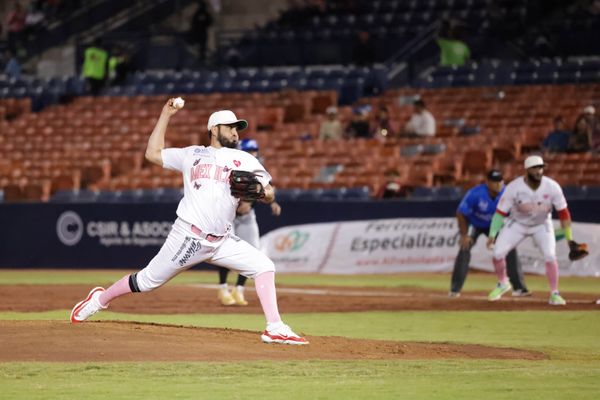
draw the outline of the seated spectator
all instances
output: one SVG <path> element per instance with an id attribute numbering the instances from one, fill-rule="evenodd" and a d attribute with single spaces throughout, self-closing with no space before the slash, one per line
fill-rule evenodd
<path id="1" fill-rule="evenodd" d="M 571 135 L 572 134 L 564 129 L 564 120 L 562 116 L 558 116 L 554 118 L 554 130 L 550 132 L 542 142 L 542 150 L 546 152 L 553 153 L 564 153 L 568 151 L 569 140 Z"/>
<path id="2" fill-rule="evenodd" d="M 377 198 L 387 199 L 391 198 L 406 197 L 406 190 L 402 186 L 399 181 L 400 175 L 397 170 L 390 169 L 385 172 L 384 175 L 385 182 L 377 194 Z"/>
<path id="3" fill-rule="evenodd" d="M 422 100 L 416 100 L 414 103 L 414 112 L 404 129 L 403 135 L 411 137 L 430 137 L 435 136 L 436 130 L 436 124 L 433 116 L 426 108 L 425 102 Z"/>
<path id="4" fill-rule="evenodd" d="M 319 135 L 319 139 L 326 140 L 334 140 L 342 138 L 342 126 L 340 121 L 337 115 L 337 107 L 333 106 L 329 106 L 326 110 L 327 119 L 322 122 L 320 128 Z"/>
<path id="5" fill-rule="evenodd" d="M 21 66 L 16 57 L 13 51 L 10 48 L 6 50 L 6 58 L 5 56 L 6 63 L 3 72 L 7 79 L 14 79 L 16 80 L 20 78 L 21 74 Z"/>
<path id="6" fill-rule="evenodd" d="M 593 133 L 598 122 L 595 116 L 595 108 L 591 105 L 584 108 L 583 113 L 577 118 L 574 129 L 570 137 L 568 149 L 569 152 L 586 152 L 591 150 Z"/>
<path id="7" fill-rule="evenodd" d="M 362 106 L 354 109 L 352 119 L 348 126 L 346 130 L 346 136 L 349 138 L 371 138 L 369 122 L 369 115 L 371 110 L 371 106 Z"/>
<path id="8" fill-rule="evenodd" d="M 382 139 L 395 137 L 394 128 L 393 130 L 389 118 L 389 114 L 386 106 L 381 106 L 378 111 L 374 119 L 373 124 L 372 135 L 376 138 Z"/>

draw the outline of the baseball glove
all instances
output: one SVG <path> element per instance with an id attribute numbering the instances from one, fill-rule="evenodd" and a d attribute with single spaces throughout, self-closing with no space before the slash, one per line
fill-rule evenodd
<path id="1" fill-rule="evenodd" d="M 247 171 L 233 170 L 230 175 L 230 181 L 231 195 L 242 200 L 249 201 L 255 201 L 261 199 L 265 196 L 264 188 L 257 178 L 256 174 Z"/>
<path id="2" fill-rule="evenodd" d="M 583 243 L 580 244 L 574 241 L 569 241 L 569 245 L 570 251 L 568 256 L 571 261 L 573 261 L 581 259 L 587 256 L 589 253 L 587 244 Z"/>

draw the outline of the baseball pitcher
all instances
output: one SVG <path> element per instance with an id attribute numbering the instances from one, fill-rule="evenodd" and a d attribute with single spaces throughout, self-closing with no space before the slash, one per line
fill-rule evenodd
<path id="1" fill-rule="evenodd" d="M 269 203 L 274 200 L 274 190 L 270 183 L 271 177 L 256 158 L 236 148 L 238 141 L 238 131 L 247 128 L 247 121 L 238 119 L 232 111 L 226 110 L 214 112 L 209 118 L 207 128 L 211 146 L 192 146 L 184 148 L 165 148 L 165 135 L 169 121 L 183 105 L 170 98 L 164 106 L 148 142 L 145 156 L 148 160 L 165 168 L 181 171 L 184 182 L 184 196 L 178 205 L 177 218 L 164 244 L 158 253 L 145 268 L 138 272 L 125 276 L 107 289 L 100 287 L 93 288 L 85 299 L 75 305 L 70 317 L 72 323 L 83 322 L 99 311 L 107 308 L 112 300 L 125 294 L 151 291 L 163 285 L 179 273 L 203 261 L 235 270 L 255 280 L 256 291 L 268 324 L 261 336 L 262 342 L 302 345 L 309 344 L 306 339 L 296 334 L 281 320 L 278 309 L 274 276 L 275 268 L 273 262 L 264 254 L 232 233 L 232 223 L 240 201 L 258 201 Z"/>

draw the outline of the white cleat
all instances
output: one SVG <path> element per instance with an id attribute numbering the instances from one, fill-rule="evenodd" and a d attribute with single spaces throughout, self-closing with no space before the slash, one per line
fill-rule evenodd
<path id="1" fill-rule="evenodd" d="M 279 325 L 270 329 L 266 329 L 261 336 L 261 340 L 265 343 L 274 343 L 296 345 L 305 345 L 310 344 L 305 338 L 301 337 L 293 332 L 290 327 L 285 324 L 281 322 Z"/>
<path id="2" fill-rule="evenodd" d="M 99 296 L 106 290 L 101 287 L 96 287 L 91 290 L 86 298 L 75 305 L 71 312 L 70 319 L 71 323 L 78 323 L 82 322 L 86 320 L 99 311 L 108 308 L 102 306 L 99 301 Z"/>

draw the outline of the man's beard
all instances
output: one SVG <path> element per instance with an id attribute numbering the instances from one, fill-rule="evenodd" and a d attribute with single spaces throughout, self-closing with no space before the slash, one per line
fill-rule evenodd
<path id="1" fill-rule="evenodd" d="M 528 178 L 531 182 L 535 182 L 537 183 L 541 182 L 541 175 L 540 178 L 538 178 L 535 176 L 529 173 L 527 173 L 528 177 Z"/>
<path id="2" fill-rule="evenodd" d="M 224 147 L 233 149 L 237 148 L 237 141 L 228 139 L 223 136 L 219 130 L 217 137 L 218 142 Z"/>

